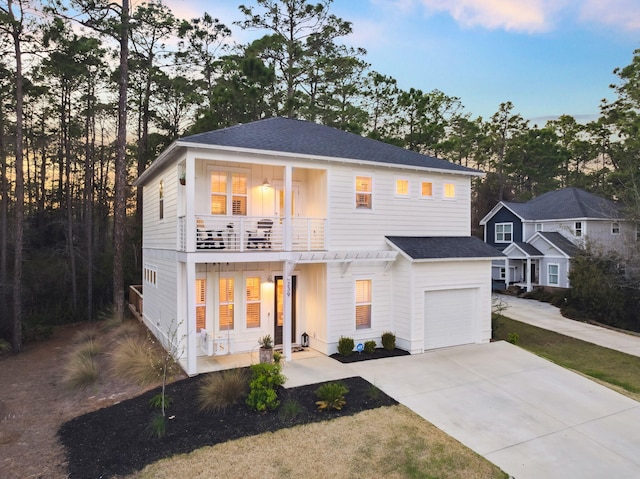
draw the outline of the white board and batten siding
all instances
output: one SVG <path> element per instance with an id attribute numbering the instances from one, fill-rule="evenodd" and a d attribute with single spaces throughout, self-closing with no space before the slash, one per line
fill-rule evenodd
<path id="1" fill-rule="evenodd" d="M 397 170 L 367 166 L 356 167 L 344 165 L 333 165 L 330 171 L 329 186 L 329 199 L 330 249 L 335 250 L 364 249 L 386 249 L 384 237 L 392 235 L 431 236 L 468 236 L 470 232 L 470 177 L 466 176 L 443 173 L 422 172 L 407 170 L 399 174 Z M 355 204 L 355 180 L 357 176 L 368 176 L 373 178 L 372 209 L 356 209 Z M 395 195 L 396 179 L 407 179 L 409 183 L 409 196 Z M 421 181 L 430 181 L 433 185 L 433 195 L 429 198 L 422 197 L 420 191 Z M 455 199 L 443 198 L 444 183 L 453 183 L 455 187 Z"/>

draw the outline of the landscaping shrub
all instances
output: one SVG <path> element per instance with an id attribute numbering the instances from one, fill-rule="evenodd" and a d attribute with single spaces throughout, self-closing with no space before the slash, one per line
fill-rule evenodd
<path id="1" fill-rule="evenodd" d="M 354 347 L 354 339 L 347 337 L 340 337 L 338 344 L 338 353 L 342 356 L 349 356 L 353 353 Z"/>
<path id="2" fill-rule="evenodd" d="M 149 401 L 149 407 L 156 409 L 163 409 L 170 406 L 173 402 L 173 398 L 171 396 L 164 394 L 160 393 L 153 396 Z"/>
<path id="3" fill-rule="evenodd" d="M 301 405 L 296 400 L 288 399 L 282 403 L 279 409 L 278 416 L 285 420 L 290 420 L 294 419 L 302 413 L 303 409 Z"/>
<path id="4" fill-rule="evenodd" d="M 94 383 L 98 378 L 98 366 L 95 357 L 82 354 L 77 355 L 73 355 L 65 367 L 64 383 L 71 389 L 83 389 Z"/>
<path id="5" fill-rule="evenodd" d="M 370 341 L 365 341 L 364 346 L 364 352 L 370 354 L 375 352 L 376 346 L 376 341 L 372 340 L 368 340 Z"/>
<path id="6" fill-rule="evenodd" d="M 227 407 L 238 402 L 242 397 L 246 395 L 248 388 L 248 375 L 246 369 L 237 368 L 220 372 L 207 374 L 200 382 L 198 392 L 198 403 L 201 410 L 206 411 L 216 411 L 223 410 Z"/>
<path id="7" fill-rule="evenodd" d="M 383 347 L 386 350 L 394 350 L 396 346 L 396 335 L 390 332 L 385 332 L 384 334 L 383 332 L 381 339 Z"/>
<path id="8" fill-rule="evenodd" d="M 145 338 L 137 336 L 127 336 L 122 339 L 116 347 L 112 355 L 113 371 L 116 375 L 132 381 L 141 386 L 146 386 L 156 383 L 162 379 L 162 371 L 156 366 L 163 363 L 163 353 L 158 348 L 152 347 L 152 344 Z"/>
<path id="9" fill-rule="evenodd" d="M 339 382 L 323 383 L 315 392 L 316 396 L 320 399 L 315 403 L 320 411 L 331 409 L 341 410 L 346 403 L 345 396 L 349 391 L 347 387 L 343 384 Z"/>
<path id="10" fill-rule="evenodd" d="M 512 344 L 516 345 L 517 344 L 519 340 L 519 337 L 518 333 L 514 332 L 512 332 L 508 334 L 507 341 Z"/>
<path id="11" fill-rule="evenodd" d="M 279 404 L 277 397 L 276 387 L 280 386 L 284 383 L 286 379 L 281 373 L 281 368 L 280 364 L 260 363 L 251 366 L 252 376 L 249 386 L 250 391 L 248 396 L 246 402 L 250 407 L 260 412 L 275 409 Z"/>

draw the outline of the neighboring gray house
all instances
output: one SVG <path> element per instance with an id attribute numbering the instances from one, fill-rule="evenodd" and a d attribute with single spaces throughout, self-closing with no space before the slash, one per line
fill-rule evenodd
<path id="1" fill-rule="evenodd" d="M 475 170 L 322 125 L 293 119 L 273 118 L 179 139 L 169 146 L 134 183 L 143 188 L 143 293 L 132 289 L 131 301 L 137 314 L 160 340 L 180 351 L 180 361 L 189 376 L 204 372 L 217 355 L 256 351 L 259 337 L 271 334 L 287 360 L 305 332 L 311 347 L 327 355 L 336 352 L 340 336 L 353 337 L 356 343 L 379 339 L 386 330 L 396 333 L 398 347 L 415 354 L 431 348 L 490 341 L 491 334 L 491 260 L 502 255 L 479 239 L 470 236 L 471 179 L 483 175 Z"/>
<path id="2" fill-rule="evenodd" d="M 588 247 L 604 252 L 616 251 L 623 255 L 628 254 L 630 248 L 637 240 L 637 224 L 625 220 L 621 206 L 614 202 L 577 188 L 566 188 L 544 194 L 525 203 L 500 201 L 480 222 L 484 229 L 484 238 L 487 243 L 502 251 L 506 255 L 506 260 L 494 261 L 492 275 L 493 283 L 520 284 L 529 291 L 536 285 L 566 288 L 570 286 L 568 278 L 571 260 L 579 250 Z"/>

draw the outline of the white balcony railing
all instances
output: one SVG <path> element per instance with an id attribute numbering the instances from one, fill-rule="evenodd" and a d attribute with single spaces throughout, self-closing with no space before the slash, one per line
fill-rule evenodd
<path id="1" fill-rule="evenodd" d="M 286 232 L 284 220 L 278 217 L 264 217 L 197 215 L 189 226 L 185 217 L 179 218 L 178 229 L 178 248 L 182 251 L 187 251 L 186 230 L 191 225 L 195 231 L 195 249 L 199 251 L 241 252 L 272 251 L 285 251 L 285 238 L 291 237 L 291 251 L 321 251 L 326 249 L 325 244 L 326 218 L 292 218 L 291 232 Z"/>

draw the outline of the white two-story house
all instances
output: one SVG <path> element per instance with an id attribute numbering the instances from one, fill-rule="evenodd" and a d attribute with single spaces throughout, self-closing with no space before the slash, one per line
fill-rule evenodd
<path id="1" fill-rule="evenodd" d="M 491 260 L 501 254 L 470 234 L 470 180 L 481 172 L 325 126 L 299 120 L 274 118 L 178 139 L 134 183 L 143 188 L 143 295 L 133 302 L 144 323 L 166 345 L 171 343 L 188 375 L 200 374 L 199 357 L 255 351 L 260 337 L 270 334 L 289 360 L 293 346 L 302 343 L 325 354 L 335 353 L 341 335 L 359 342 L 379 339 L 384 332 L 394 332 L 398 347 L 416 354 L 432 348 L 489 341 L 491 334 Z"/>
<path id="2" fill-rule="evenodd" d="M 623 209 L 620 204 L 577 188 L 570 187 L 546 193 L 525 203 L 500 201 L 481 221 L 486 242 L 504 253 L 506 259 L 494 262 L 493 273 L 494 284 L 502 283 L 506 285 L 517 283 L 530 291 L 536 286 L 568 288 L 571 259 L 583 249 L 588 248 L 596 252 L 606 253 L 614 251 L 625 257 L 637 246 L 638 229 L 635 223 L 624 219 Z"/>

